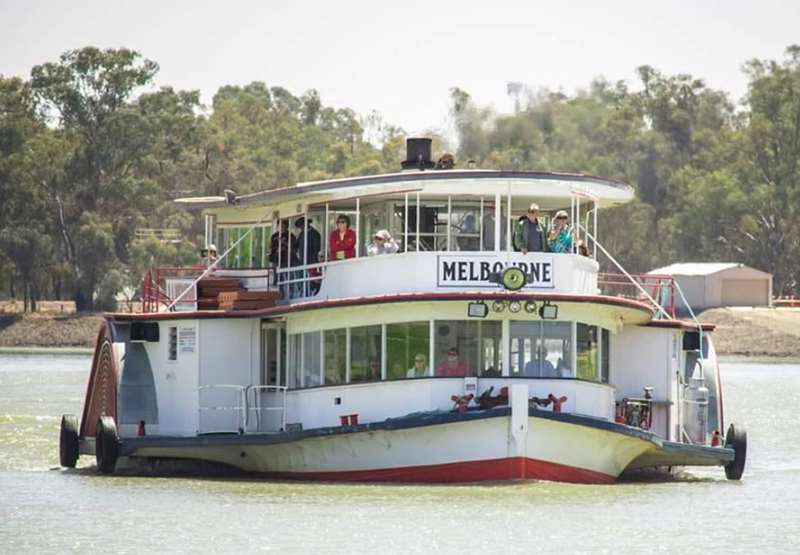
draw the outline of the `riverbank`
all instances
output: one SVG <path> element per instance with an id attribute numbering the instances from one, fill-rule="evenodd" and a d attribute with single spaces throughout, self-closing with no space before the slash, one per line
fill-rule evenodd
<path id="1" fill-rule="evenodd" d="M 31 314 L 9 313 L 0 313 L 0 347 L 6 352 L 13 350 L 18 352 L 22 349 L 27 350 L 39 348 L 80 349 L 83 353 L 87 349 L 93 348 L 98 330 L 103 320 L 99 314 L 62 313 L 44 312 Z"/>
<path id="2" fill-rule="evenodd" d="M 705 311 L 698 316 L 702 322 L 715 324 L 714 341 L 718 354 L 727 356 L 800 358 L 800 309 L 736 308 L 718 308 Z M 0 313 L 0 348 L 4 351 L 24 349 L 79 349 L 81 353 L 93 348 L 97 332 L 102 321 L 101 314 L 84 314 L 53 312 L 42 312 L 33 314 Z"/>

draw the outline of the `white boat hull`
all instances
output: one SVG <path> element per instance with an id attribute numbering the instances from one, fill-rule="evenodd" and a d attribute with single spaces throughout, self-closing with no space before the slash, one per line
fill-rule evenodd
<path id="1" fill-rule="evenodd" d="M 137 438 L 127 446 L 128 457 L 192 459 L 226 464 L 247 472 L 275 478 L 313 480 L 439 482 L 459 482 L 536 479 L 584 483 L 611 483 L 638 456 L 658 448 L 657 443 L 645 434 L 622 433 L 611 426 L 595 427 L 548 417 L 528 416 L 522 423 L 507 411 L 501 415 L 398 428 L 339 430 L 296 439 L 271 443 L 269 437 L 249 436 L 204 437 L 171 441 L 167 438 Z M 515 433 L 514 425 L 524 427 L 523 434 Z"/>

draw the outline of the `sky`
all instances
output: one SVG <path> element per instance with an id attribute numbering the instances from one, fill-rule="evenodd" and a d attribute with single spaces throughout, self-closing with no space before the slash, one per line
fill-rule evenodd
<path id="1" fill-rule="evenodd" d="M 415 1 L 238 1 L 88 1 L 0 0 L 0 75 L 29 77 L 32 66 L 58 59 L 62 52 L 87 46 L 132 48 L 161 65 L 155 85 L 198 90 L 207 105 L 219 87 L 263 81 L 270 86 L 283 86 L 298 95 L 314 87 L 328 106 L 350 107 L 363 116 L 376 109 L 386 122 L 403 127 L 409 134 L 448 129 L 449 89 L 455 85 L 469 92 L 476 101 L 503 113 L 514 106 L 506 91 L 507 82 L 522 82 L 532 89 L 546 88 L 571 94 L 601 75 L 610 81 L 624 80 L 636 88 L 635 68 L 646 63 L 666 74 L 688 73 L 704 79 L 709 86 L 727 91 L 735 101 L 745 95 L 747 80 L 741 68 L 751 58 L 782 59 L 786 46 L 800 41 L 800 0 L 586 1 Z"/>

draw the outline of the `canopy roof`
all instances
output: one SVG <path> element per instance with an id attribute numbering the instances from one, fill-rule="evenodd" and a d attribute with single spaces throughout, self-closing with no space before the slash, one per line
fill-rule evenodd
<path id="1" fill-rule="evenodd" d="M 424 196 L 438 195 L 468 196 L 510 194 L 515 198 L 526 197 L 537 200 L 545 210 L 550 199 L 553 206 L 561 206 L 575 193 L 599 201 L 600 205 L 607 206 L 627 202 L 633 198 L 634 190 L 628 185 L 612 180 L 580 174 L 524 171 L 492 170 L 432 170 L 428 171 L 407 171 L 399 173 L 302 183 L 294 186 L 238 196 L 232 204 L 224 197 L 200 197 L 175 199 L 177 203 L 187 207 L 212 211 L 216 208 L 224 208 L 232 205 L 245 206 L 273 207 L 290 202 L 317 203 L 369 195 L 388 195 L 420 192 Z"/>

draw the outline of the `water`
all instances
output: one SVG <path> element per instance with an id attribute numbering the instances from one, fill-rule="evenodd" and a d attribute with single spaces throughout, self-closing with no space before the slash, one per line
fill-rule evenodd
<path id="1" fill-rule="evenodd" d="M 748 553 L 800 553 L 800 445 L 796 432 L 800 402 L 800 364 L 767 364 L 750 361 L 731 361 L 722 365 L 727 420 L 747 425 L 749 436 L 748 465 L 742 483 L 727 482 L 721 468 L 695 470 L 675 481 L 594 486 L 541 483 L 476 486 L 411 486 L 306 484 L 244 480 L 110 477 L 98 475 L 88 457 L 83 456 L 76 471 L 58 469 L 57 446 L 61 413 L 80 414 L 90 360 L 86 357 L 0 356 L 0 553 L 100 550 L 117 553 L 211 551 L 344 552 L 469 552 L 702 553 L 709 550 Z"/>

